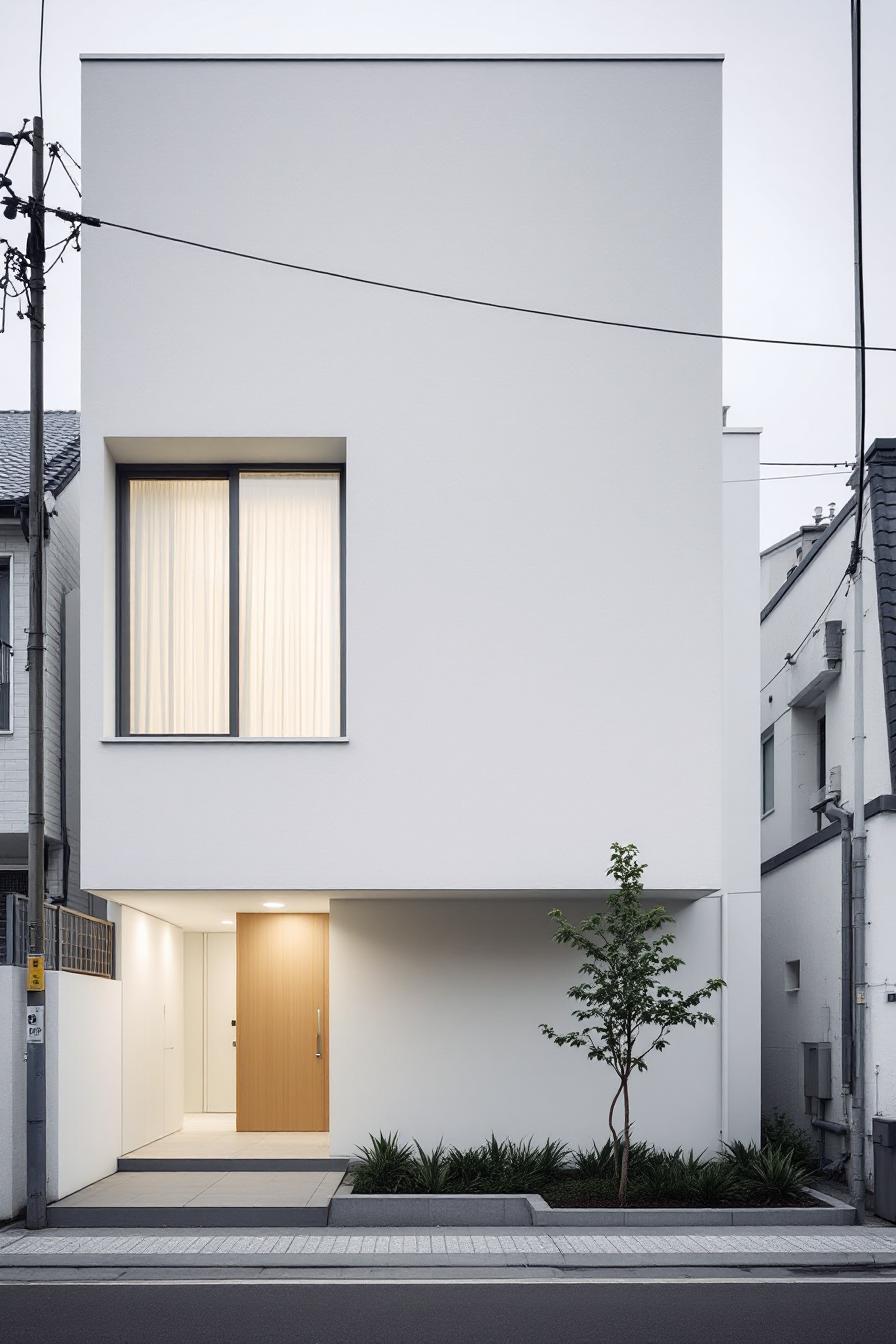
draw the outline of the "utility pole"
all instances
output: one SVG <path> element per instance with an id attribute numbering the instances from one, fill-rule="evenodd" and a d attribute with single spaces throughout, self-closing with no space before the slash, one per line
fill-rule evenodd
<path id="1" fill-rule="evenodd" d="M 29 206 L 30 226 L 27 248 L 29 267 L 30 372 L 30 467 L 28 529 L 30 583 L 27 652 L 29 707 L 28 950 L 27 1011 L 27 1191 L 26 1226 L 32 1230 L 46 1227 L 46 1097 L 45 1038 L 44 803 L 44 399 L 43 376 L 44 332 L 44 150 L 42 117 L 36 116 L 32 127 L 32 188 Z"/>
<path id="2" fill-rule="evenodd" d="M 852 876 L 852 916 L 853 950 L 852 1073 L 850 1123 L 850 1193 L 858 1224 L 865 1221 L 865 1016 L 866 980 L 865 953 L 865 893 L 866 847 L 864 753 L 864 607 L 862 561 L 862 538 L 864 489 L 865 391 L 865 337 L 863 260 L 861 130 L 861 0 L 852 0 L 851 9 L 853 189 L 856 428 L 855 530 L 850 565 L 854 596 L 853 631 L 854 724 L 854 790 Z"/>

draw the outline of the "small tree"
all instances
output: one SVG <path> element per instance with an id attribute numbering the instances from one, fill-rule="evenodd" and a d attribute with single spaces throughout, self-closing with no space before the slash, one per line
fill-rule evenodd
<path id="1" fill-rule="evenodd" d="M 608 896 L 606 913 L 596 913 L 575 926 L 557 909 L 550 912 L 558 927 L 553 938 L 559 943 L 571 945 L 586 956 L 579 972 L 584 981 L 571 986 L 566 994 L 580 1005 L 571 1013 L 579 1027 L 563 1034 L 543 1022 L 540 1031 L 558 1045 L 586 1049 L 588 1058 L 609 1064 L 619 1081 L 609 1109 L 609 1126 L 613 1140 L 620 1206 L 626 1202 L 631 1138 L 630 1081 L 633 1073 L 646 1071 L 648 1054 L 665 1049 L 672 1027 L 714 1023 L 714 1017 L 698 1006 L 725 985 L 721 978 L 710 978 L 702 987 L 687 995 L 663 981 L 685 964 L 682 959 L 666 951 L 676 941 L 673 932 L 659 932 L 674 921 L 661 906 L 642 906 L 644 864 L 638 863 L 636 845 L 613 843 L 609 876 L 615 878 L 619 888 Z M 624 1105 L 621 1140 L 613 1120 L 620 1096 Z"/>

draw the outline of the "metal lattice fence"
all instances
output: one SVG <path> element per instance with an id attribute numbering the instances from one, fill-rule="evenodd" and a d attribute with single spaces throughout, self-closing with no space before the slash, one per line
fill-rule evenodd
<path id="1" fill-rule="evenodd" d="M 59 970 L 110 978 L 114 975 L 114 923 L 58 905 L 45 903 L 45 962 L 47 970 Z M 19 894 L 9 893 L 0 898 L 0 964 L 25 966 L 28 950 L 27 898 Z"/>

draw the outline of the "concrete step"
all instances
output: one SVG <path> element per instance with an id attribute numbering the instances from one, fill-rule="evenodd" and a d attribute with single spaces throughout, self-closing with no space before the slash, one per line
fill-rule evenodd
<path id="1" fill-rule="evenodd" d="M 243 1205 L 207 1207 L 139 1206 L 71 1207 L 61 1203 L 47 1207 L 47 1225 L 51 1228 L 84 1229 L 168 1228 L 281 1228 L 325 1227 L 328 1221 L 328 1207 L 247 1206 Z"/>
<path id="2" fill-rule="evenodd" d="M 62 1228 L 196 1227 L 290 1227 L 323 1226 L 327 1223 L 330 1201 L 342 1178 L 342 1170 L 289 1170 L 227 1169 L 219 1164 L 211 1169 L 120 1171 L 62 1199 L 48 1207 L 48 1226 Z"/>
<path id="3" fill-rule="evenodd" d="M 123 1156 L 118 1159 L 118 1172 L 191 1171 L 328 1171 L 344 1173 L 348 1168 L 348 1159 L 336 1157 L 304 1158 L 294 1157 L 239 1157 L 229 1158 L 207 1157 L 137 1157 Z"/>

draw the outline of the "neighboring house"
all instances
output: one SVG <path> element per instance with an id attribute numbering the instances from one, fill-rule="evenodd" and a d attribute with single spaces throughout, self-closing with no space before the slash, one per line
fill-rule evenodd
<path id="1" fill-rule="evenodd" d="M 65 980 L 72 1003 L 69 1026 L 77 1032 L 79 998 L 97 998 L 96 980 L 112 986 L 112 926 L 104 920 L 105 902 L 81 890 L 79 805 L 79 413 L 52 410 L 45 415 L 45 780 L 47 991 L 48 1013 L 56 1015 L 61 980 Z M 0 411 L 0 1079 L 0 1221 L 17 1214 L 25 1198 L 25 1066 L 24 1062 L 25 960 L 27 954 L 29 693 L 27 663 L 27 631 L 29 620 L 28 493 L 29 479 L 29 414 L 21 411 Z M 90 1146 L 90 1136 L 59 1135 L 56 1087 L 58 1060 L 49 1067 L 48 1122 L 51 1137 L 50 1186 L 57 1189 L 59 1152 Z M 93 1044 L 85 1037 L 79 1049 L 89 1051 Z"/>
<path id="2" fill-rule="evenodd" d="M 47 852 L 47 894 L 81 905 L 77 807 L 71 808 L 72 791 L 77 802 L 78 703 L 79 471 L 79 414 L 73 411 L 50 411 L 45 414 L 45 491 L 49 516 L 45 534 L 45 801 Z M 29 575 L 27 529 L 29 477 L 29 414 L 21 411 L 0 411 L 0 891 L 27 892 L 28 792 L 28 706 L 27 631 L 29 616 Z M 74 752 L 75 769 L 66 771 Z"/>
<path id="3" fill-rule="evenodd" d="M 674 913 L 686 985 L 723 975 L 714 1026 L 680 1033 L 636 1085 L 638 1137 L 698 1149 L 758 1134 L 760 942 L 756 755 L 758 433 L 720 430 L 721 345 L 504 312 L 301 274 L 101 228 L 84 240 L 82 467 L 82 885 L 118 907 L 120 979 L 84 1003 L 76 1034 L 61 1012 L 52 1051 L 80 1065 L 56 1098 L 70 1132 L 90 1134 L 90 1160 L 60 1161 L 59 1192 L 113 1168 L 118 1155 L 180 1128 L 188 1111 L 234 1113 L 240 1130 L 320 1131 L 343 1154 L 381 1128 L 430 1141 L 475 1142 L 490 1133 L 604 1140 L 610 1074 L 543 1039 L 538 1023 L 567 1021 L 578 959 L 552 942 L 551 907 L 581 918 L 602 902 L 611 841 L 637 841 L 647 864 L 648 896 Z M 339 271 L 514 304 L 702 330 L 721 325 L 721 64 L 719 59 L 310 59 L 84 58 L 84 209 L 152 230 Z"/>
<path id="4" fill-rule="evenodd" d="M 852 501 L 818 533 L 800 558 L 794 556 L 797 535 L 762 553 L 763 571 L 774 565 L 783 580 L 762 609 L 761 740 L 763 999 L 763 1109 L 781 1109 L 816 1137 L 827 1160 L 839 1163 L 849 1144 L 845 1137 L 812 1125 L 812 1120 L 844 1124 L 843 1079 L 849 1079 L 850 991 L 843 989 L 841 957 L 843 906 L 840 824 L 826 815 L 827 800 L 853 811 L 853 593 L 846 575 L 855 525 Z M 866 1100 L 868 1179 L 872 1179 L 871 1117 L 896 1112 L 896 918 L 892 896 L 896 851 L 896 641 L 892 596 L 896 551 L 896 440 L 878 440 L 867 453 L 867 511 L 863 526 L 864 594 L 865 807 L 867 820 Z"/>

